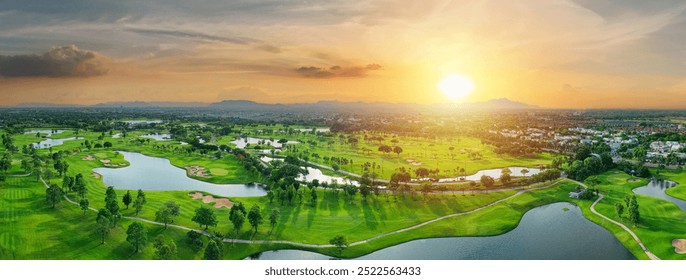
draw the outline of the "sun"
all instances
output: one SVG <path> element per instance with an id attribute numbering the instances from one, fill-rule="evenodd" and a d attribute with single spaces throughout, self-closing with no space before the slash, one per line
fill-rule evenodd
<path id="1" fill-rule="evenodd" d="M 443 93 L 446 97 L 452 100 L 459 100 L 469 95 L 475 88 L 474 84 L 468 77 L 460 75 L 449 75 L 439 82 L 438 87 Z"/>

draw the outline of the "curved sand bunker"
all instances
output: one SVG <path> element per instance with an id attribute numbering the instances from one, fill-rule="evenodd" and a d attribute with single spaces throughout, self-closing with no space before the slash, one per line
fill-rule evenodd
<path id="1" fill-rule="evenodd" d="M 187 170 L 190 176 L 193 176 L 206 178 L 210 178 L 211 176 L 206 173 L 207 171 L 205 168 L 200 166 L 194 165 L 195 166 L 190 166 L 186 167 Z"/>
<path id="2" fill-rule="evenodd" d="M 89 155 L 82 157 L 82 160 L 86 160 L 91 161 L 95 160 L 95 157 L 92 155 Z"/>
<path id="3" fill-rule="evenodd" d="M 94 178 L 99 179 L 101 178 L 101 175 L 97 173 L 94 172 L 91 174 Z"/>
<path id="4" fill-rule="evenodd" d="M 214 203 L 214 208 L 218 208 L 222 207 L 231 208 L 233 204 L 233 202 L 232 202 L 226 198 L 214 198 L 213 196 L 207 195 L 203 195 L 203 194 L 199 192 L 195 192 L 195 193 L 188 194 L 194 199 L 202 199 L 202 202 L 207 204 L 212 203 Z"/>
<path id="5" fill-rule="evenodd" d="M 686 253 L 686 239 L 673 239 L 672 241 L 672 245 L 675 249 L 675 252 L 679 254 L 683 254 Z"/>

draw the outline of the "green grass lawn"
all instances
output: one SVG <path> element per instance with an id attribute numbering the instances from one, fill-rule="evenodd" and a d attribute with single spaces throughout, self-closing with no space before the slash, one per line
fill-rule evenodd
<path id="1" fill-rule="evenodd" d="M 125 240 L 126 236 L 125 231 L 130 222 L 124 219 L 109 233 L 105 244 L 101 244 L 99 236 L 95 231 L 95 212 L 88 211 L 84 216 L 77 206 L 69 204 L 64 200 L 53 209 L 45 203 L 45 189 L 43 185 L 36 181 L 34 177 L 8 177 L 6 182 L 0 184 L 0 259 L 152 259 L 154 250 L 150 244 L 137 254 L 133 253 L 133 247 Z M 200 258 L 203 251 L 195 252 L 182 245 L 185 240 L 185 231 L 170 229 L 165 230 L 160 226 L 145 224 L 148 234 L 148 238 L 151 242 L 158 234 L 164 234 L 167 240 L 172 239 L 177 243 L 179 258 L 187 259 Z"/>
<path id="2" fill-rule="evenodd" d="M 331 166 L 332 162 L 325 161 L 323 157 L 341 157 L 352 160 L 352 164 L 340 165 L 340 169 L 359 174 L 363 174 L 362 164 L 367 163 L 372 165 L 372 171 L 378 174 L 379 178 L 389 179 L 392 173 L 402 166 L 410 171 L 421 167 L 440 170 L 440 177 L 457 177 L 459 168 L 465 168 L 467 176 L 479 170 L 515 166 L 533 167 L 550 164 L 553 155 L 546 153 L 531 157 L 518 157 L 495 154 L 493 146 L 482 144 L 480 139 L 472 137 L 444 138 L 409 137 L 385 134 L 375 134 L 368 131 L 368 136 L 380 136 L 385 137 L 385 141 L 364 141 L 364 134 L 358 133 L 353 135 L 359 139 L 359 143 L 354 147 L 337 137 L 325 137 L 313 134 L 290 134 L 275 132 L 268 133 L 260 132 L 260 128 L 252 130 L 250 136 L 266 139 L 279 139 L 284 138 L 301 142 L 300 144 L 291 144 L 297 149 L 288 149 L 280 154 L 293 154 L 297 156 L 304 152 L 310 154 L 309 160 Z M 386 154 L 379 152 L 378 147 L 382 144 L 388 145 L 392 147 L 399 146 L 404 150 L 399 155 L 394 153 Z M 474 160 L 469 157 L 469 152 L 481 154 L 481 158 Z M 221 138 L 221 142 L 228 143 L 235 137 L 230 136 Z M 311 156 L 316 153 L 319 157 Z M 450 147 L 454 148 L 451 152 Z"/>
<path id="3" fill-rule="evenodd" d="M 612 170 L 598 176 L 601 182 L 597 187 L 606 197 L 596 205 L 596 210 L 606 216 L 617 221 L 621 221 L 635 232 L 648 249 L 662 259 L 686 259 L 686 255 L 676 254 L 671 244 L 672 239 L 679 238 L 686 238 L 686 214 L 669 201 L 636 194 L 641 218 L 639 225 L 634 227 L 625 219 L 619 218 L 615 210 L 615 203 L 623 202 L 625 195 L 633 195 L 632 189 L 645 185 L 648 181 L 644 179 L 638 182 L 627 182 L 632 177 L 620 171 Z M 615 225 L 609 225 L 609 222 L 603 222 L 602 225 L 610 230 L 633 253 L 640 258 L 645 256 L 638 246 L 624 230 Z M 670 180 L 686 183 L 684 173 L 676 171 L 662 171 L 662 176 Z M 585 216 L 593 221 L 598 223 L 596 218 L 587 213 L 591 203 L 582 201 L 581 205 Z M 674 189 L 684 188 L 680 186 Z"/>
<path id="4" fill-rule="evenodd" d="M 468 211 L 513 195 L 515 190 L 473 195 L 432 194 L 426 201 L 422 196 L 371 196 L 364 200 L 359 194 L 350 202 L 343 192 L 337 193 L 319 189 L 316 207 L 311 207 L 308 192 L 303 202 L 283 205 L 276 200 L 270 203 L 266 197 L 231 198 L 235 202 L 243 202 L 247 208 L 259 204 L 265 219 L 254 235 L 247 222 L 237 237 L 243 239 L 268 240 L 288 240 L 305 243 L 326 244 L 331 237 L 340 234 L 353 242 L 410 226 L 445 215 Z M 153 248 L 149 245 L 139 254 L 132 254 L 132 248 L 125 240 L 125 228 L 130 221 L 124 220 L 110 234 L 105 245 L 101 245 L 94 232 L 94 213 L 88 212 L 84 218 L 78 207 L 64 202 L 54 210 L 44 204 L 45 188 L 32 176 L 26 178 L 8 177 L 6 182 L 0 184 L 0 259 L 152 259 Z M 355 257 L 389 246 L 415 239 L 432 237 L 497 235 L 514 229 L 525 212 L 535 207 L 560 201 L 568 201 L 580 206 L 585 217 L 609 230 L 638 258 L 647 258 L 626 231 L 589 212 L 592 201 L 569 199 L 566 194 L 577 186 L 570 182 L 562 182 L 551 188 L 527 192 L 501 203 L 474 213 L 450 218 L 416 229 L 392 235 L 361 245 L 348 248 L 340 255 L 333 249 L 319 249 L 314 251 L 344 257 Z M 308 134 L 285 138 L 303 141 L 298 147 L 312 152 L 353 158 L 355 163 L 349 170 L 358 173 L 362 162 L 375 160 L 379 166 L 383 157 L 384 174 L 389 175 L 395 167 L 408 166 L 407 159 L 419 160 L 427 169 L 437 158 L 439 170 L 449 170 L 459 166 L 468 155 L 461 150 L 479 150 L 484 160 L 467 161 L 468 174 L 480 169 L 519 165 L 528 166 L 549 163 L 550 155 L 544 154 L 532 159 L 514 159 L 493 154 L 492 147 L 481 145 L 477 139 L 464 137 L 453 139 L 396 138 L 405 151 L 400 155 L 380 155 L 375 149 L 367 155 L 359 151 L 364 147 L 373 148 L 379 144 L 361 141 L 356 150 L 347 144 L 335 143 L 330 150 L 325 142 L 312 146 L 305 140 L 317 140 L 319 136 Z M 147 155 L 167 158 L 178 167 L 197 165 L 205 167 L 213 178 L 198 178 L 217 183 L 234 183 L 255 181 L 231 155 L 218 160 L 209 155 L 179 153 L 173 147 L 181 147 L 177 141 L 154 141 L 139 143 L 133 140 L 147 131 L 130 132 L 126 139 L 105 137 L 104 141 L 111 141 L 115 146 L 111 149 L 82 150 L 83 140 L 70 141 L 52 149 L 72 151 L 64 159 L 70 164 L 68 175 L 83 174 L 88 188 L 88 198 L 92 207 L 104 207 L 104 194 L 106 187 L 101 180 L 92 176 L 92 169 L 104 166 L 100 159 L 108 159 L 117 164 L 128 164 L 118 150 L 141 152 Z M 642 222 L 633 229 L 650 250 L 662 259 L 685 259 L 686 255 L 675 254 L 670 241 L 675 238 L 686 238 L 686 214 L 667 201 L 638 195 Z M 175 224 L 199 229 L 191 219 L 196 208 L 207 205 L 191 198 L 186 191 L 146 191 L 147 202 L 139 216 L 154 221 L 156 211 L 165 201 L 174 201 L 181 205 L 181 215 L 175 219 Z M 629 175 L 613 170 L 598 176 L 600 180 L 598 187 L 605 196 L 595 209 L 616 221 L 622 221 L 615 212 L 614 204 L 620 201 L 636 187 L 644 185 L 645 181 L 628 183 Z M 180 259 L 198 259 L 203 253 L 191 251 L 184 243 L 185 231 L 145 224 L 151 238 L 162 232 L 177 243 Z M 287 245 L 259 245 L 227 244 L 224 258 L 242 258 L 260 251 L 295 247 Z M 662 171 L 661 176 L 681 184 L 668 190 L 669 195 L 686 199 L 686 172 Z M 234 237 L 234 230 L 228 219 L 228 208 L 214 209 L 220 223 L 209 230 Z M 267 218 L 274 207 L 281 211 L 277 226 L 271 230 Z M 15 141 L 19 146 L 37 141 L 36 135 L 17 135 Z M 10 173 L 25 173 L 16 167 L 22 156 L 17 153 Z M 81 132 L 81 136 L 96 142 L 100 133 Z M 121 205 L 123 215 L 135 215 L 134 211 Z M 91 154 L 98 159 L 90 162 L 81 158 Z M 66 131 L 59 137 L 72 137 L 74 132 Z M 126 191 L 116 190 L 120 202 Z M 447 152 L 451 145 L 456 147 L 452 156 Z M 49 181 L 61 185 L 61 177 Z M 218 141 L 226 141 L 229 137 L 221 137 Z M 277 139 L 285 136 L 272 133 Z M 39 153 L 47 154 L 47 148 Z"/>

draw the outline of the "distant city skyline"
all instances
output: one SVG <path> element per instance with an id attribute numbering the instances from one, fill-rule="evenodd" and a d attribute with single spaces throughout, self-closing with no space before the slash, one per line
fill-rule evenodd
<path id="1" fill-rule="evenodd" d="M 0 107 L 25 103 L 92 104 L 136 101 L 201 102 L 206 103 L 242 99 L 265 103 L 309 103 L 325 100 L 429 104 L 453 102 L 479 102 L 503 98 L 547 108 L 593 109 L 598 108 L 686 109 L 686 4 L 682 1 L 599 0 L 465 1 L 230 1 L 148 1 L 137 3 L 118 1 L 11 1 L 0 2 Z M 471 94 L 457 101 L 449 98 L 439 90 L 439 82 L 452 75 L 468 78 L 475 86 Z"/>

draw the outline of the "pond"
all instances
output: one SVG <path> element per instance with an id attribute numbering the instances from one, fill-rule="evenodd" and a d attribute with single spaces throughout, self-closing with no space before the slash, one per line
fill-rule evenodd
<path id="1" fill-rule="evenodd" d="M 316 179 L 321 183 L 325 182 L 329 185 L 335 181 L 339 184 L 348 184 L 358 186 L 360 184 L 356 181 L 337 176 L 332 176 L 326 175 L 319 169 L 314 168 L 310 167 L 306 167 L 308 174 L 304 176 L 300 175 L 297 179 L 300 181 L 310 182 Z M 266 163 L 276 160 L 283 161 L 283 158 L 275 158 L 263 156 L 259 158 Z"/>
<path id="2" fill-rule="evenodd" d="M 266 195 L 266 190 L 259 186 L 251 186 L 243 184 L 218 184 L 210 183 L 190 178 L 185 170 L 172 165 L 168 159 L 147 156 L 139 153 L 129 152 L 120 152 L 131 165 L 121 168 L 95 168 L 93 171 L 102 175 L 103 183 L 108 186 L 112 186 L 119 189 L 138 190 L 136 189 L 159 191 L 178 191 L 182 190 L 193 191 L 203 191 L 217 195 L 231 197 L 262 196 Z"/>
<path id="3" fill-rule="evenodd" d="M 665 180 L 651 180 L 646 186 L 640 187 L 633 189 L 633 192 L 637 194 L 648 196 L 660 199 L 666 200 L 673 203 L 680 209 L 686 213 L 686 201 L 673 197 L 665 193 L 666 190 L 677 185 L 676 183 L 671 181 Z"/>
<path id="4" fill-rule="evenodd" d="M 64 132 L 67 130 L 52 130 L 48 129 L 46 130 L 32 130 L 24 132 L 23 134 L 27 135 L 30 134 L 34 134 L 38 133 L 43 134 L 47 134 L 46 137 L 49 137 L 54 134 L 59 134 Z"/>
<path id="5" fill-rule="evenodd" d="M 148 138 L 153 139 L 159 141 L 167 141 L 172 139 L 172 135 L 171 134 L 153 133 L 149 133 L 147 134 L 139 136 L 142 138 Z"/>
<path id="6" fill-rule="evenodd" d="M 520 223 L 514 230 L 498 236 L 476 237 L 459 237 L 420 239 L 400 244 L 379 250 L 358 258 L 362 260 L 500 260 L 582 260 L 613 259 L 622 260 L 635 258 L 609 231 L 584 218 L 579 208 L 570 203 L 562 202 L 536 207 L 524 214 Z M 296 250 L 265 251 L 247 259 L 282 260 L 326 260 L 332 257 L 312 252 Z"/>
<path id="7" fill-rule="evenodd" d="M 33 143 L 31 144 L 33 148 L 40 149 L 44 149 L 49 148 L 55 146 L 62 145 L 64 142 L 74 140 L 79 140 L 84 138 L 82 137 L 69 137 L 71 138 L 51 139 L 46 139 L 37 143 Z"/>
<path id="8" fill-rule="evenodd" d="M 481 176 L 485 175 L 497 179 L 501 176 L 503 168 L 497 168 L 495 169 L 490 169 L 480 170 L 474 174 L 466 176 L 462 176 L 454 178 L 445 178 L 439 179 L 439 182 L 449 182 L 460 181 L 460 178 L 464 177 L 468 181 L 480 181 Z M 541 170 L 537 168 L 517 167 L 507 167 L 511 171 L 510 175 L 513 177 L 528 177 L 532 176 L 541 172 Z M 529 172 L 523 173 L 522 171 L 526 169 Z"/>
<path id="9" fill-rule="evenodd" d="M 314 128 L 314 131 L 317 133 L 326 133 L 330 132 L 330 128 Z M 295 129 L 302 132 L 312 132 L 313 130 L 313 128 L 301 128 L 299 129 Z"/>
<path id="10" fill-rule="evenodd" d="M 132 127 L 133 126 L 141 125 L 156 124 L 160 124 L 164 122 L 161 120 L 128 120 L 122 122 L 125 123 Z"/>
<path id="11" fill-rule="evenodd" d="M 277 142 L 279 141 L 276 139 L 272 141 L 268 139 L 264 139 L 249 137 L 245 138 L 239 138 L 231 142 L 237 146 L 237 148 L 244 149 L 247 145 L 248 144 L 252 145 L 256 145 L 264 141 L 264 144 L 269 145 L 270 145 L 275 148 L 281 148 L 282 144 Z M 287 144 L 297 144 L 301 142 L 295 141 L 288 141 Z"/>

